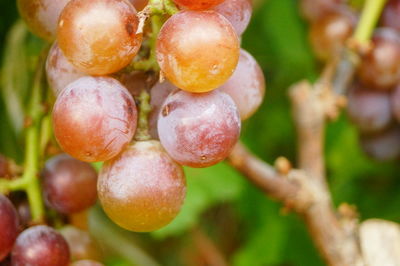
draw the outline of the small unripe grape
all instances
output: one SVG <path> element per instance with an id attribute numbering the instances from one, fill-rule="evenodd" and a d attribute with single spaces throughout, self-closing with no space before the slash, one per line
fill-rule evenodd
<path id="1" fill-rule="evenodd" d="M 57 96 L 67 85 L 85 75 L 76 69 L 65 57 L 62 52 L 57 43 L 55 42 L 49 52 L 46 62 L 46 69 L 47 79 L 50 87 L 53 91 L 54 95 Z"/>
<path id="2" fill-rule="evenodd" d="M 215 89 L 226 81 L 232 74 L 238 62 L 239 54 L 239 41 L 234 29 L 227 19 L 215 11 L 183 11 L 172 16 L 162 27 L 157 42 L 157 59 L 161 69 L 169 81 L 179 88 L 191 92 L 206 92 Z"/>
<path id="3" fill-rule="evenodd" d="M 400 22 L 399 18 L 400 14 L 400 0 L 391 0 L 386 4 L 381 16 L 381 24 L 382 26 L 392 28 L 396 30 L 400 30 Z"/>
<path id="4" fill-rule="evenodd" d="M 252 5 L 251 0 L 226 0 L 212 9 L 216 11 L 221 14 L 231 23 L 235 30 L 238 36 L 242 35 L 246 29 L 250 21 L 252 14 Z"/>
<path id="5" fill-rule="evenodd" d="M 344 46 L 347 39 L 352 35 L 354 26 L 356 21 L 355 17 L 349 10 L 344 7 L 341 7 L 331 11 L 331 12 L 312 23 L 310 33 L 310 38 L 311 44 L 315 53 L 319 59 L 324 60 L 328 60 L 333 58 L 339 54 L 341 50 Z"/>
<path id="6" fill-rule="evenodd" d="M 102 75 L 116 72 L 129 64 L 140 48 L 142 36 L 136 33 L 138 26 L 138 19 L 135 8 L 128 2 L 124 0 L 72 0 L 65 8 L 60 17 L 57 36 L 60 47 L 66 57 L 77 69 L 88 74 L 95 75 Z"/>
<path id="7" fill-rule="evenodd" d="M 5 195 L 0 194 L 0 262 L 8 255 L 12 248 L 19 232 L 19 228 L 18 215 L 13 205 L 9 199 Z"/>
<path id="8" fill-rule="evenodd" d="M 361 146 L 366 154 L 373 159 L 380 161 L 388 161 L 400 158 L 400 127 L 393 127 L 377 134 L 371 135 L 361 135 Z"/>
<path id="9" fill-rule="evenodd" d="M 94 168 L 89 164 L 75 159 L 65 154 L 61 154 L 52 158 L 46 162 L 42 175 L 43 188 L 48 204 L 59 212 L 67 214 L 76 213 L 84 210 L 95 204 L 97 197 L 97 192 L 96 188 L 97 180 L 97 174 Z"/>
<path id="10" fill-rule="evenodd" d="M 178 90 L 171 93 L 167 98 L 163 105 L 158 122 L 158 131 L 161 142 L 163 146 L 171 157 L 180 164 L 195 167 L 207 167 L 215 164 L 221 161 L 227 157 L 238 140 L 241 126 L 240 117 L 236 106 L 231 97 L 224 93 L 217 90 L 209 93 L 195 94 Z"/>
<path id="11" fill-rule="evenodd" d="M 360 79 L 363 83 L 375 88 L 384 90 L 390 89 L 394 86 L 399 83 L 400 79 L 400 35 L 396 30 L 388 28 L 382 28 L 377 30 L 376 30 L 372 39 L 372 49 L 362 57 L 362 60 L 359 68 L 358 75 Z"/>
<path id="12" fill-rule="evenodd" d="M 55 39 L 57 28 L 57 24 L 60 14 L 65 6 L 71 0 L 17 0 L 19 12 L 21 16 L 27 24 L 30 30 L 36 35 L 40 37 L 49 41 Z"/>
<path id="13" fill-rule="evenodd" d="M 128 230 L 139 232 L 145 232 L 157 230 L 171 222 L 175 218 L 179 211 L 184 200 L 186 191 L 186 183 L 182 167 L 180 166 L 169 157 L 158 141 L 141 141 L 135 143 L 129 147 L 117 157 L 105 163 L 99 176 L 98 187 L 99 198 L 106 214 L 118 225 Z"/>
<path id="14" fill-rule="evenodd" d="M 240 57 L 238 65 L 234 73 L 226 83 L 220 87 L 220 90 L 231 96 L 237 106 L 242 120 L 249 118 L 260 106 L 263 100 L 265 92 L 265 82 L 264 75 L 260 67 L 254 58 L 249 53 L 242 49 L 241 50 Z"/>
<path id="15" fill-rule="evenodd" d="M 76 261 L 71 264 L 70 266 L 105 266 L 101 263 L 96 261 L 90 260 L 79 260 L 81 261 Z"/>
<path id="16" fill-rule="evenodd" d="M 345 2 L 342 0 L 300 0 L 300 10 L 303 16 L 311 22 L 318 20 L 326 15 L 336 8 L 339 4 Z"/>
<path id="17" fill-rule="evenodd" d="M 137 112 L 134 100 L 127 90 L 115 79 L 104 77 L 83 77 L 68 85 L 58 97 L 53 110 L 53 122 L 54 132 L 57 140 L 63 150 L 72 156 L 82 161 L 92 162 L 108 160 L 117 155 L 131 140 L 136 130 L 137 116 Z"/>
<path id="18" fill-rule="evenodd" d="M 223 2 L 225 0 L 173 0 L 175 3 L 186 8 L 193 10 L 205 10 L 217 5 Z"/>
<path id="19" fill-rule="evenodd" d="M 40 266 L 65 266 L 69 265 L 70 255 L 68 245 L 63 236 L 49 226 L 34 226 L 27 229 L 18 236 L 12 251 L 12 266 L 25 266 L 29 265 Z"/>
<path id="20" fill-rule="evenodd" d="M 391 107 L 390 96 L 388 92 L 372 90 L 360 84 L 356 84 L 349 92 L 348 99 L 348 108 L 347 112 L 352 122 L 356 125 L 358 129 L 364 133 L 372 133 L 381 131 L 389 126 L 393 120 Z"/>
<path id="21" fill-rule="evenodd" d="M 79 229 L 73 226 L 68 225 L 62 228 L 60 232 L 63 236 L 67 242 L 69 247 L 71 256 L 71 260 L 75 261 L 76 260 L 97 260 L 101 259 L 101 256 L 95 241 L 91 237 L 88 232 Z"/>

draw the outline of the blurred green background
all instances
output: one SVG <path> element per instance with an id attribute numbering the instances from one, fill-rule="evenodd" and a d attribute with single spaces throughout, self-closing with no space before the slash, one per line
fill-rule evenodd
<path id="1" fill-rule="evenodd" d="M 92 229 L 104 246 L 107 265 L 141 265 L 156 262 L 160 265 L 211 265 L 218 262 L 218 256 L 222 256 L 230 265 L 242 266 L 275 265 L 325 265 L 313 245 L 300 218 L 293 214 L 283 214 L 281 205 L 271 200 L 225 163 L 206 169 L 186 169 L 188 185 L 187 199 L 182 211 L 174 222 L 162 230 L 149 234 L 131 234 L 112 226 L 97 207 L 93 210 L 91 219 Z M 287 96 L 287 88 L 293 83 L 303 79 L 314 80 L 318 75 L 321 67 L 314 57 L 307 40 L 308 26 L 299 14 L 297 0 L 263 0 L 256 9 L 250 25 L 243 37 L 242 46 L 256 58 L 264 70 L 267 82 L 267 92 L 265 101 L 258 113 L 243 125 L 242 139 L 251 150 L 271 164 L 277 156 L 285 156 L 295 163 L 296 137 Z M 398 162 L 386 163 L 377 163 L 366 158 L 359 146 L 355 129 L 342 114 L 339 120 L 328 125 L 326 144 L 326 153 L 329 181 L 335 204 L 346 202 L 357 206 L 362 219 L 377 217 L 400 222 L 400 178 Z M 12 102 L 5 87 L 15 86 L 29 87 L 32 59 L 38 53 L 41 42 L 31 35 L 23 45 L 6 47 L 7 35 L 18 17 L 14 0 L 0 0 L 0 46 L 2 55 L 0 114 L 1 127 L 0 134 L 0 152 L 19 161 L 22 147 L 21 138 L 13 129 L 14 117 L 8 117 L 4 104 Z M 18 88 L 11 88 L 17 93 L 24 90 Z"/>

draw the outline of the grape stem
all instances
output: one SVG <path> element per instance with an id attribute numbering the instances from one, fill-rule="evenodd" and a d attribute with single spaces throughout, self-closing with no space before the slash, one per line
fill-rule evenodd
<path id="1" fill-rule="evenodd" d="M 138 99 L 139 99 L 140 102 L 139 107 L 139 111 L 138 128 L 135 135 L 135 140 L 137 141 L 141 141 L 150 140 L 151 138 L 150 133 L 149 135 L 148 117 L 149 113 L 150 113 L 152 108 L 150 104 L 150 96 L 148 92 L 144 89 L 141 93 Z"/>

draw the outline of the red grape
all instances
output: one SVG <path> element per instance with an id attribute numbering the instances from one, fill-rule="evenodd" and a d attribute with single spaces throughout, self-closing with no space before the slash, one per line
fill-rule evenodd
<path id="1" fill-rule="evenodd" d="M 132 97 L 129 93 L 119 82 L 114 79 L 105 77 L 83 77 L 68 85 L 58 97 L 53 110 L 53 122 L 55 135 L 59 143 L 63 150 L 79 160 L 91 162 L 98 161 L 105 161 L 117 155 L 131 140 L 136 129 L 137 117 L 137 113 L 135 103 Z"/>
<path id="2" fill-rule="evenodd" d="M 67 85 L 85 75 L 76 69 L 65 57 L 62 52 L 57 43 L 55 42 L 49 52 L 46 62 L 46 68 L 47 78 L 49 85 L 52 89 L 56 97 Z"/>
<path id="3" fill-rule="evenodd" d="M 389 126 L 393 120 L 392 115 L 390 98 L 390 94 L 386 92 L 373 90 L 364 87 L 358 84 L 349 91 L 348 100 L 348 114 L 352 122 L 364 133 L 372 133 L 381 131 Z"/>
<path id="4" fill-rule="evenodd" d="M 140 232 L 144 232 L 156 230 L 170 223 L 178 213 L 183 203 L 186 191 L 186 183 L 182 167 L 175 163 L 164 150 L 158 141 L 141 141 L 133 144 L 117 157 L 105 163 L 99 176 L 98 188 L 99 198 L 104 209 L 108 216 L 118 225 L 128 230 Z"/>
<path id="5" fill-rule="evenodd" d="M 215 91 L 207 93 L 197 94 L 190 93 L 178 90 L 169 95 L 163 105 L 158 122 L 158 131 L 162 145 L 174 160 L 181 164 L 193 167 L 205 167 L 213 165 L 226 158 L 239 138 L 241 125 L 240 118 L 237 108 L 231 97 L 224 93 L 219 91 Z"/>
<path id="6" fill-rule="evenodd" d="M 234 73 L 226 83 L 219 88 L 221 90 L 232 97 L 238 108 L 242 120 L 249 118 L 258 109 L 262 102 L 265 92 L 265 81 L 263 73 L 260 67 L 254 58 L 249 53 L 242 49 L 241 51 L 238 65 Z"/>
<path id="7" fill-rule="evenodd" d="M 400 30 L 400 22 L 399 18 L 400 14 L 400 0 L 390 0 L 386 5 L 382 13 L 381 18 L 381 25 L 385 27 L 389 27 L 398 30 Z"/>
<path id="8" fill-rule="evenodd" d="M 399 120 L 400 122 L 400 85 L 398 85 L 393 91 L 391 99 L 392 101 L 392 110 L 394 115 L 398 122 Z"/>
<path id="9" fill-rule="evenodd" d="M 82 211 L 90 207 L 95 204 L 97 197 L 97 192 L 96 188 L 97 180 L 97 174 L 93 167 L 90 164 L 79 161 L 65 154 L 61 154 L 47 161 L 42 175 L 43 179 L 43 188 L 48 204 L 59 212 L 68 214 Z"/>
<path id="10" fill-rule="evenodd" d="M 140 48 L 142 36 L 136 33 L 138 26 L 138 18 L 135 10 L 131 4 L 124 0 L 72 0 L 65 8 L 60 17 L 58 31 L 57 35 L 60 47 L 66 57 L 77 69 L 88 74 L 95 75 L 102 75 L 116 72 L 129 64 Z"/>
<path id="11" fill-rule="evenodd" d="M 336 8 L 340 3 L 345 2 L 342 0 L 300 0 L 300 10 L 305 18 L 312 22 L 320 19 Z"/>
<path id="12" fill-rule="evenodd" d="M 400 154 L 400 127 L 394 127 L 382 132 L 377 134 L 371 135 L 361 135 L 361 146 L 367 155 L 376 160 L 381 161 L 386 161 L 393 160 L 399 158 Z"/>
<path id="13" fill-rule="evenodd" d="M 231 23 L 235 30 L 238 36 L 242 35 L 249 23 L 251 18 L 252 12 L 252 5 L 251 0 L 225 0 L 225 1 L 212 9 L 216 11 L 224 16 Z"/>
<path id="14" fill-rule="evenodd" d="M 173 0 L 175 3 L 186 8 L 193 10 L 205 10 L 217 5 L 223 2 L 225 0 Z"/>
<path id="15" fill-rule="evenodd" d="M 32 227 L 22 232 L 18 237 L 12 251 L 12 266 L 26 266 L 30 265 L 39 266 L 68 266 L 70 257 L 68 245 L 63 236 L 50 227 L 41 225 Z"/>
<path id="16" fill-rule="evenodd" d="M 19 228 L 18 215 L 14 207 L 11 202 L 8 198 L 1 194 L 0 195 L 0 262 L 8 255 L 12 248 L 19 232 Z"/>
<path id="17" fill-rule="evenodd" d="M 70 266 L 104 266 L 103 264 L 96 261 L 90 260 L 79 260 L 81 261 L 76 261 L 71 264 Z"/>
<path id="18" fill-rule="evenodd" d="M 71 256 L 71 260 L 79 260 L 92 259 L 97 260 L 101 258 L 100 253 L 97 246 L 95 242 L 91 237 L 88 232 L 76 228 L 76 227 L 68 225 L 62 228 L 60 232 L 63 236 L 67 242 L 69 247 Z"/>
<path id="19" fill-rule="evenodd" d="M 231 24 L 221 15 L 214 11 L 183 11 L 172 16 L 163 26 L 158 37 L 157 46 L 157 59 L 161 69 L 169 81 L 179 88 L 191 92 L 206 92 L 214 89 L 223 84 L 232 74 L 237 64 L 239 56 L 239 40 Z"/>
<path id="20" fill-rule="evenodd" d="M 139 97 L 141 93 L 144 89 L 149 90 L 157 81 L 157 77 L 151 73 L 149 73 L 138 71 L 134 71 L 130 73 L 124 73 L 120 75 L 119 74 L 118 80 L 126 87 L 133 97 Z"/>
<path id="21" fill-rule="evenodd" d="M 57 23 L 61 12 L 65 6 L 70 0 L 17 0 L 18 8 L 21 16 L 25 21 L 32 32 L 42 38 L 48 40 L 52 40 L 55 38 L 57 27 Z"/>
<path id="22" fill-rule="evenodd" d="M 135 7 L 136 10 L 140 11 L 144 9 L 148 3 L 148 0 L 130 0 L 131 4 Z"/>
<path id="23" fill-rule="evenodd" d="M 377 30 L 376 30 L 372 39 L 372 49 L 366 54 L 362 58 L 358 73 L 359 77 L 363 83 L 378 89 L 390 89 L 400 81 L 400 35 L 396 30 L 388 28 L 382 28 Z"/>

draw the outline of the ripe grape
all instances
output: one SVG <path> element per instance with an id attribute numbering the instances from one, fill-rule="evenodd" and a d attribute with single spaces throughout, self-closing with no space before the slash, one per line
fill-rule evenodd
<path id="1" fill-rule="evenodd" d="M 12 248 L 19 232 L 19 228 L 18 215 L 14 207 L 9 199 L 5 195 L 0 194 L 0 262 L 8 255 Z"/>
<path id="2" fill-rule="evenodd" d="M 391 99 L 392 101 L 392 109 L 394 116 L 397 120 L 398 121 L 400 121 L 400 85 L 398 85 L 393 91 Z"/>
<path id="3" fill-rule="evenodd" d="M 49 52 L 46 62 L 46 70 L 48 83 L 51 88 L 56 96 L 64 89 L 67 85 L 85 75 L 76 69 L 65 57 L 62 52 L 57 43 L 55 42 Z"/>
<path id="4" fill-rule="evenodd" d="M 169 81 L 179 88 L 191 92 L 206 92 L 214 89 L 223 84 L 232 74 L 237 64 L 239 56 L 239 40 L 231 24 L 221 15 L 214 11 L 183 11 L 172 16 L 163 26 L 158 37 L 157 46 L 157 59 L 161 69 Z"/>
<path id="5" fill-rule="evenodd" d="M 355 23 L 355 18 L 353 14 L 343 6 L 334 10 L 312 23 L 310 33 L 310 38 L 311 44 L 315 53 L 319 59 L 324 60 L 328 60 L 333 58 L 339 54 L 346 41 L 352 34 Z"/>
<path id="6" fill-rule="evenodd" d="M 98 186 L 99 198 L 104 209 L 108 216 L 118 225 L 128 230 L 139 232 L 144 232 L 156 230 L 168 224 L 175 218 L 179 211 L 184 200 L 186 191 L 186 183 L 182 167 L 173 161 L 164 150 L 158 141 L 141 141 L 133 144 L 117 157 L 105 163 L 99 176 Z"/>
<path id="7" fill-rule="evenodd" d="M 392 115 L 390 97 L 389 93 L 382 91 L 371 90 L 359 84 L 356 85 L 349 91 L 348 100 L 348 114 L 351 120 L 358 128 L 358 129 L 364 133 L 372 133 L 381 131 L 389 126 L 392 121 Z"/>
<path id="8" fill-rule="evenodd" d="M 390 89 L 400 81 L 400 35 L 396 30 L 388 28 L 383 28 L 376 30 L 372 39 L 372 48 L 369 52 L 362 56 L 362 60 L 359 68 L 358 75 L 362 82 L 378 89 Z"/>
<path id="9" fill-rule="evenodd" d="M 71 260 L 75 261 L 76 260 L 87 260 L 91 259 L 96 260 L 100 260 L 101 256 L 97 246 L 95 242 L 91 237 L 88 232 L 76 228 L 76 227 L 68 225 L 62 228 L 60 232 L 63 236 L 67 242 L 70 250 Z"/>
<path id="10" fill-rule="evenodd" d="M 400 30 L 400 22 L 399 18 L 400 14 L 400 1 L 398 0 L 391 0 L 386 4 L 381 16 L 381 25 L 385 27 L 389 27 L 398 30 Z"/>
<path id="11" fill-rule="evenodd" d="M 118 79 L 128 90 L 133 97 L 139 97 L 142 91 L 144 90 L 148 90 L 157 82 L 157 78 L 156 75 L 152 75 L 152 73 L 148 73 L 140 71 L 134 71 L 130 73 L 124 73 L 120 75 L 119 75 Z"/>
<path id="12" fill-rule="evenodd" d="M 227 94 L 219 91 L 215 91 L 207 93 L 195 94 L 182 91 L 173 91 L 167 98 L 163 105 L 158 122 L 158 131 L 162 145 L 173 159 L 181 164 L 193 167 L 205 167 L 213 165 L 221 161 L 226 158 L 237 141 L 239 137 L 241 124 L 239 114 L 234 102 Z"/>
<path id="13" fill-rule="evenodd" d="M 130 3 L 134 6 L 137 11 L 140 11 L 144 9 L 148 3 L 148 0 L 130 0 Z"/>
<path id="14" fill-rule="evenodd" d="M 336 8 L 339 4 L 343 2 L 343 0 L 301 0 L 300 3 L 300 10 L 304 17 L 310 21 L 313 22 L 320 19 L 329 13 Z"/>
<path id="15" fill-rule="evenodd" d="M 238 36 L 242 35 L 246 29 L 250 21 L 252 13 L 252 5 L 251 0 L 226 0 L 212 9 L 216 11 L 221 14 L 231 23 L 235 30 Z"/>
<path id="16" fill-rule="evenodd" d="M 175 3 L 186 8 L 193 10 L 205 10 L 224 2 L 224 0 L 173 0 Z"/>
<path id="17" fill-rule="evenodd" d="M 61 13 L 63 9 L 70 0 L 17 0 L 18 9 L 21 16 L 27 24 L 30 30 L 36 35 L 42 38 L 50 41 L 55 39 L 57 28 L 57 23 Z"/>
<path id="18" fill-rule="evenodd" d="M 97 174 L 94 168 L 90 164 L 79 161 L 65 154 L 61 154 L 47 161 L 42 174 L 43 182 L 43 188 L 46 200 L 50 206 L 59 212 L 68 214 L 82 211 L 90 207 L 95 204 L 97 197 L 97 192 L 96 188 L 97 180 Z"/>
<path id="19" fill-rule="evenodd" d="M 96 261 L 90 260 L 79 260 L 81 261 L 76 261 L 71 264 L 70 266 L 105 266 L 101 263 Z"/>
<path id="20" fill-rule="evenodd" d="M 386 161 L 393 160 L 399 158 L 400 154 L 400 129 L 398 126 L 389 129 L 377 134 L 371 135 L 361 135 L 361 140 L 360 138 L 361 146 L 365 153 L 373 159 L 380 161 Z"/>
<path id="21" fill-rule="evenodd" d="M 110 159 L 118 154 L 131 140 L 136 129 L 137 117 L 137 112 L 134 100 L 127 90 L 120 83 L 114 79 L 106 77 L 83 77 L 68 85 L 58 97 L 53 110 L 53 118 L 54 132 L 59 144 L 63 150 L 79 160 L 90 162 L 103 161 Z"/>
<path id="22" fill-rule="evenodd" d="M 24 266 L 28 265 L 41 266 L 65 266 L 69 265 L 69 259 L 70 257 L 68 245 L 63 236 L 50 227 L 41 225 L 29 228 L 21 233 L 18 237 L 12 251 L 12 266 Z"/>
<path id="23" fill-rule="evenodd" d="M 77 69 L 88 74 L 95 75 L 102 75 L 116 72 L 129 64 L 140 48 L 142 36 L 136 33 L 138 26 L 138 18 L 135 10 L 132 5 L 124 0 L 72 0 L 65 8 L 60 17 L 58 31 L 57 35 L 60 47 L 66 57 Z"/>
<path id="24" fill-rule="evenodd" d="M 221 90 L 232 97 L 237 106 L 242 120 L 249 118 L 258 109 L 262 102 L 265 92 L 265 81 L 263 73 L 260 67 L 254 58 L 249 53 L 242 49 L 241 51 L 238 65 L 234 73 L 226 83 L 219 88 Z"/>

